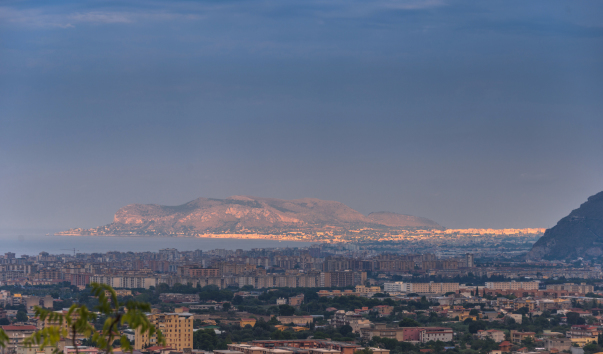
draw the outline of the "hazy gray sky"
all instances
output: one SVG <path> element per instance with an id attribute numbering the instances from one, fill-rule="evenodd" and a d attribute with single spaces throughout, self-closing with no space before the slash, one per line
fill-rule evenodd
<path id="1" fill-rule="evenodd" d="M 62 228 L 107 225 L 118 208 L 131 203 L 181 204 L 201 196 L 221 198 L 235 194 L 289 199 L 311 197 L 340 201 L 361 212 L 390 211 L 427 217 L 449 227 L 549 227 L 591 195 L 603 189 L 603 1 L 449 1 L 445 0 L 299 1 L 7 1 L 0 3 L 0 228 Z"/>

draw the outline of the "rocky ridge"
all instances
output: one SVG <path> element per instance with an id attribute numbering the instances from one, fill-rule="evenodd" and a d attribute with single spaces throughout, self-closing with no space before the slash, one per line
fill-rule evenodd
<path id="1" fill-rule="evenodd" d="M 553 260 L 571 260 L 579 257 L 588 258 L 596 258 L 603 255 L 603 191 L 592 196 L 577 209 L 573 210 L 569 215 L 563 218 L 553 227 L 546 230 L 544 234 L 534 245 L 530 251 L 526 256 L 528 260 L 538 260 L 542 259 Z"/>
<path id="2" fill-rule="evenodd" d="M 316 232 L 322 230 L 345 230 L 367 228 L 442 228 L 435 222 L 425 218 L 385 212 L 372 213 L 367 216 L 339 202 L 308 198 L 289 200 L 243 196 L 233 196 L 225 199 L 199 198 L 178 206 L 166 206 L 154 204 L 134 204 L 123 207 L 117 211 L 111 224 L 91 229 L 74 229 L 59 233 L 59 235 L 128 235 L 143 236 L 147 235 L 170 236 L 195 236 L 214 233 L 257 233 L 272 234 L 295 231 L 306 232 Z"/>

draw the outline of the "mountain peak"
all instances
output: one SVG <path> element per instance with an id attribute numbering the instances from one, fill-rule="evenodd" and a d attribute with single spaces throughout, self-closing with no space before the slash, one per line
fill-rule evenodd
<path id="1" fill-rule="evenodd" d="M 603 191 L 588 198 L 586 202 L 581 204 L 579 208 L 574 210 L 567 216 L 561 219 L 554 227 L 547 229 L 542 237 L 536 242 L 531 250 L 527 255 L 527 259 L 534 260 L 543 259 L 573 259 L 579 257 L 591 258 L 603 256 Z"/>
<path id="2" fill-rule="evenodd" d="M 202 234 L 252 232 L 262 234 L 274 234 L 291 231 L 313 232 L 328 229 L 338 229 L 343 230 L 367 227 L 391 229 L 416 228 L 440 228 L 439 224 L 424 218 L 386 212 L 372 213 L 366 216 L 340 202 L 308 198 L 289 200 L 234 195 L 225 199 L 199 198 L 179 206 L 166 206 L 154 204 L 133 204 L 120 208 L 116 213 L 112 224 L 89 230 L 84 230 L 84 234 L 131 235 L 175 235 L 192 236 Z"/>

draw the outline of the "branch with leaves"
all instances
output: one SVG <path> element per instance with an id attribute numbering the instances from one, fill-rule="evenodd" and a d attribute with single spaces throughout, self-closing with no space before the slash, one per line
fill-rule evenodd
<path id="1" fill-rule="evenodd" d="M 145 314 L 151 311 L 150 304 L 131 300 L 124 304 L 118 301 L 116 292 L 113 288 L 105 284 L 91 283 L 92 295 L 97 297 L 99 304 L 93 309 L 106 319 L 101 330 L 96 330 L 93 324 L 98 318 L 97 314 L 88 310 L 85 305 L 72 305 L 67 312 L 56 312 L 36 306 L 35 313 L 39 320 L 44 321 L 48 324 L 42 330 L 38 331 L 24 341 L 25 345 L 30 347 L 36 345 L 42 348 L 49 346 L 57 348 L 61 339 L 68 338 L 73 344 L 76 354 L 80 354 L 77 344 L 78 336 L 92 339 L 100 349 L 107 353 L 113 353 L 113 342 L 119 337 L 122 350 L 132 352 L 133 348 L 126 336 L 119 334 L 120 326 L 127 326 L 149 336 L 156 336 L 157 342 L 164 345 L 165 341 L 163 335 L 148 319 Z M 2 333 L 0 333 L 0 346 L 2 342 Z"/>

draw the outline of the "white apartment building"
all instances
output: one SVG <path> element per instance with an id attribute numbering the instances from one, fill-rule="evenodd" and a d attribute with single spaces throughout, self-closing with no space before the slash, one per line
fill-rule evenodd
<path id="1" fill-rule="evenodd" d="M 485 285 L 487 289 L 496 290 L 539 290 L 539 282 L 535 281 L 531 282 L 518 282 L 512 281 L 510 282 L 486 282 Z"/>
<path id="2" fill-rule="evenodd" d="M 114 288 L 130 288 L 128 289 L 143 288 L 148 289 L 152 286 L 156 287 L 159 282 L 156 277 L 140 276 L 111 276 L 95 275 L 90 277 L 90 282 L 93 283 L 105 284 L 109 285 Z"/>
<path id="3" fill-rule="evenodd" d="M 392 283 L 384 283 L 384 292 L 394 292 L 417 293 L 440 293 L 444 294 L 450 292 L 455 292 L 459 290 L 459 283 L 436 283 L 432 282 L 428 283 L 415 283 L 396 282 Z"/>
<path id="4" fill-rule="evenodd" d="M 393 292 L 403 292 L 403 288 L 404 282 L 394 282 L 390 283 L 384 283 L 384 292 L 388 293 Z"/>

